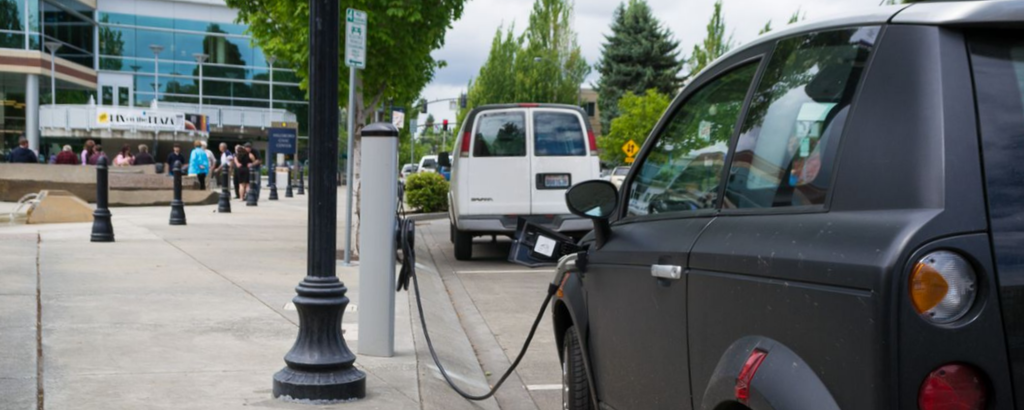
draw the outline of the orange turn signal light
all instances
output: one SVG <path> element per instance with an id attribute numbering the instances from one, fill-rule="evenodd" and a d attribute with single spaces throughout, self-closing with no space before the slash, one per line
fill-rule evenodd
<path id="1" fill-rule="evenodd" d="M 916 310 L 920 315 L 936 307 L 946 296 L 949 290 L 949 285 L 940 273 L 930 265 L 922 262 L 918 262 L 915 267 L 911 276 L 910 290 L 912 302 Z"/>

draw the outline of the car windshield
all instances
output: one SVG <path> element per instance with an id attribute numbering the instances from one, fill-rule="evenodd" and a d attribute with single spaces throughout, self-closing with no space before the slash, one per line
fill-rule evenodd
<path id="1" fill-rule="evenodd" d="M 423 168 L 429 168 L 434 169 L 438 166 L 436 160 L 432 159 L 425 159 L 422 164 Z"/>

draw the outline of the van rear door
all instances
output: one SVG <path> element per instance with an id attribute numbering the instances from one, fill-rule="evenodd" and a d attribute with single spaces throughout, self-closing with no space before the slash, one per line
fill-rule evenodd
<path id="1" fill-rule="evenodd" d="M 527 155 L 527 110 L 520 109 L 488 110 L 477 115 L 473 127 L 471 154 L 460 178 L 466 178 L 468 189 L 460 199 L 460 215 L 526 215 L 530 213 L 530 161 Z"/>
<path id="2" fill-rule="evenodd" d="M 591 155 L 587 142 L 587 129 L 582 116 L 577 111 L 565 109 L 545 108 L 534 108 L 531 113 L 532 136 L 531 140 L 532 154 L 532 171 L 529 182 L 532 195 L 532 206 L 531 213 L 535 215 L 568 214 L 564 197 L 566 189 L 573 184 L 595 178 L 598 171 L 597 157 Z"/>

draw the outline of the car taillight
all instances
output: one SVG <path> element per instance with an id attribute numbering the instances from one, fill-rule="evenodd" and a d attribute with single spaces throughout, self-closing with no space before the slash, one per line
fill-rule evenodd
<path id="1" fill-rule="evenodd" d="M 970 264 L 958 254 L 948 251 L 936 251 L 928 254 L 916 264 L 910 276 L 909 292 L 914 308 L 923 318 L 932 323 L 943 324 L 958 320 L 968 312 L 974 303 L 977 291 L 976 275 Z"/>
<path id="2" fill-rule="evenodd" d="M 597 150 L 596 139 L 594 134 L 593 131 L 589 130 L 587 132 L 588 139 L 589 149 L 591 155 L 597 155 Z"/>
<path id="3" fill-rule="evenodd" d="M 463 135 L 460 152 L 460 157 L 468 157 L 469 155 L 471 141 L 470 140 L 470 132 L 466 131 Z"/>
<path id="4" fill-rule="evenodd" d="M 985 408 L 986 402 L 986 385 L 981 372 L 971 366 L 964 364 L 947 364 L 931 372 L 925 379 L 920 389 L 918 400 L 918 405 L 921 410 L 980 410 Z"/>
<path id="5" fill-rule="evenodd" d="M 759 367 L 767 356 L 767 352 L 759 349 L 754 349 L 748 357 L 737 378 L 735 386 L 735 398 L 740 402 L 744 404 L 748 402 L 749 398 L 751 382 Z"/>

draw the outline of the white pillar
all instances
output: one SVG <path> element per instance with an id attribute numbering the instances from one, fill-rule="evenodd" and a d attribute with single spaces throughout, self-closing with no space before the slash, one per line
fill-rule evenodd
<path id="1" fill-rule="evenodd" d="M 26 75 L 25 106 L 26 120 L 25 135 L 29 142 L 29 148 L 38 153 L 40 148 L 39 115 L 40 104 L 39 99 L 39 76 L 35 74 L 28 74 Z"/>
<path id="2" fill-rule="evenodd" d="M 362 157 L 375 159 L 363 162 L 361 172 L 363 190 L 359 196 L 361 228 L 359 234 L 360 263 L 359 270 L 359 354 L 382 357 L 390 357 L 394 355 L 395 293 L 395 242 L 394 237 L 397 188 L 397 171 L 398 131 L 392 124 L 370 124 L 362 130 Z"/>

